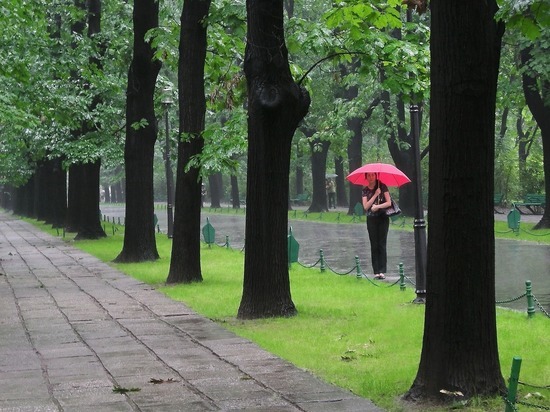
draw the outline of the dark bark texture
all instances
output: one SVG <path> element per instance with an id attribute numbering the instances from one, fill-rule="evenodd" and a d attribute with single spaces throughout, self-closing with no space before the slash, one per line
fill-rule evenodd
<path id="1" fill-rule="evenodd" d="M 223 194 L 223 182 L 221 173 L 217 172 L 208 177 L 209 182 L 210 196 L 211 203 L 210 208 L 221 208 L 221 201 Z"/>
<path id="2" fill-rule="evenodd" d="M 312 202 L 308 209 L 309 212 L 322 212 L 328 210 L 328 200 L 326 188 L 326 167 L 328 151 L 330 146 L 330 141 L 322 141 L 318 139 L 314 139 L 310 144 L 312 175 L 313 188 L 312 195 Z"/>
<path id="3" fill-rule="evenodd" d="M 495 290 L 495 255 L 493 203 L 494 163 L 495 101 L 502 29 L 493 19 L 497 7 L 495 1 L 480 2 L 473 0 L 459 3 L 442 0 L 434 0 L 430 3 L 432 12 L 431 57 L 430 189 L 429 198 L 430 222 L 426 280 L 427 294 L 423 343 L 419 370 L 406 398 L 443 402 L 456 399 L 442 394 L 441 390 L 460 391 L 465 397 L 502 395 L 506 389 L 499 362 L 496 327 Z"/>
<path id="4" fill-rule="evenodd" d="M 86 239 L 98 239 L 107 236 L 101 225 L 99 205 L 99 183 L 101 160 L 96 161 L 84 164 L 74 165 L 78 170 L 78 187 L 77 194 L 78 198 L 77 202 L 78 206 L 76 211 L 77 217 L 77 223 L 75 240 Z"/>
<path id="5" fill-rule="evenodd" d="M 283 0 L 247 0 L 248 29 L 244 66 L 248 89 L 248 163 L 245 259 L 243 294 L 238 313 L 238 318 L 245 319 L 295 315 L 296 309 L 291 298 L 288 268 L 287 237 L 289 191 L 288 190 L 291 144 L 293 136 L 300 122 L 307 113 L 310 103 L 310 97 L 306 90 L 295 83 L 291 75 L 288 62 L 288 52 L 285 44 L 283 17 Z"/>
<path id="6" fill-rule="evenodd" d="M 174 225 L 174 236 L 169 273 L 167 283 L 188 283 L 202 281 L 200 258 L 200 234 L 201 188 L 200 170 L 196 167 L 192 167 L 186 173 L 185 168 L 191 157 L 202 153 L 204 142 L 202 135 L 204 129 L 206 105 L 204 90 L 204 69 L 207 41 L 207 29 L 203 21 L 207 17 L 210 5 L 210 0 L 185 0 L 181 16 L 180 51 L 178 75 L 180 110 L 180 129 L 182 133 L 178 146 L 178 161 L 176 195 L 176 211 Z"/>
<path id="7" fill-rule="evenodd" d="M 158 27 L 159 4 L 157 0 L 143 0 L 135 2 L 133 13 L 134 35 L 134 45 L 133 56 L 128 75 L 126 118 L 126 139 L 125 144 L 126 208 L 125 232 L 123 249 L 116 259 L 117 262 L 135 262 L 155 260 L 159 258 L 156 246 L 154 220 L 153 170 L 154 148 L 157 137 L 157 120 L 155 115 L 153 98 L 157 76 L 161 65 L 159 61 L 153 60 L 154 51 L 150 43 L 144 39 L 148 30 Z M 144 122 L 140 127 L 134 127 L 138 122 Z"/>
<path id="8" fill-rule="evenodd" d="M 548 208 L 550 196 L 550 107 L 545 104 L 545 98 L 547 99 L 550 92 L 550 82 L 543 80 L 537 81 L 537 79 L 531 75 L 529 71 L 525 71 L 522 76 L 523 91 L 525 96 L 526 102 L 541 131 L 543 154 L 544 179 L 545 183 L 546 206 L 543 215 L 541 219 L 534 229 L 550 228 L 550 208 Z M 525 66 L 529 64 L 532 58 L 531 54 L 532 48 L 527 48 L 522 50 L 520 54 L 522 65 Z"/>

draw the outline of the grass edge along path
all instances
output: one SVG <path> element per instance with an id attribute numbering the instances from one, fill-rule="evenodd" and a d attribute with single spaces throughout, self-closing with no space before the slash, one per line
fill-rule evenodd
<path id="1" fill-rule="evenodd" d="M 408 287 L 404 292 L 383 282 L 378 288 L 366 280 L 348 276 L 339 276 L 293 265 L 290 271 L 292 298 L 298 310 L 297 317 L 246 321 L 236 320 L 236 315 L 242 292 L 243 254 L 233 249 L 211 248 L 202 243 L 201 258 L 203 282 L 186 285 L 164 286 L 168 271 L 171 241 L 161 234 L 157 235 L 157 246 L 161 259 L 155 262 L 132 264 L 113 264 L 113 260 L 122 248 L 124 227 L 119 227 L 116 235 L 93 241 L 69 241 L 75 246 L 97 257 L 136 279 L 152 285 L 173 299 L 181 301 L 200 314 L 241 336 L 250 339 L 265 349 L 311 372 L 329 382 L 372 400 L 387 411 L 411 411 L 411 406 L 402 404 L 399 397 L 410 388 L 418 368 L 422 342 L 424 306 L 411 303 L 416 294 Z M 508 380 L 513 356 L 520 356 L 523 360 L 519 381 L 546 387 L 550 381 L 550 359 L 547 349 L 550 345 L 550 320 L 538 312 L 533 319 L 527 319 L 526 313 L 497 308 L 497 322 L 500 359 L 503 377 Z M 458 409 L 466 411 L 502 411 L 505 405 L 501 399 L 474 399 L 462 404 L 455 404 L 446 409 L 420 409 L 435 411 Z M 550 409 L 550 389 L 533 388 L 519 385 L 518 398 Z M 55 235 L 55 231 L 45 225 L 37 224 L 41 229 Z M 521 410 L 537 410 L 521 406 Z"/>

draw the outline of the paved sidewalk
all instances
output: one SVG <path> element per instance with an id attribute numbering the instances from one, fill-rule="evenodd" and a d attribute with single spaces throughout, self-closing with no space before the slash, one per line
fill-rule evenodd
<path id="1" fill-rule="evenodd" d="M 61 240 L 48 235 L 6 213 L 0 212 L 0 411 L 156 411 L 330 411 L 382 411 L 368 400 L 323 382 L 310 374 L 269 353 L 198 315 L 183 304 L 169 299 L 149 286 L 126 276 L 95 258 L 70 246 Z M 123 393 L 113 392 L 116 387 L 124 389 L 140 389 Z"/>

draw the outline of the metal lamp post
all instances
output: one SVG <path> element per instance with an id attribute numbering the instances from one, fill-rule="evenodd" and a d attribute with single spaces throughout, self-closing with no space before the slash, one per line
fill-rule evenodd
<path id="1" fill-rule="evenodd" d="M 415 206 L 414 233 L 415 247 L 415 254 L 416 296 L 414 303 L 425 303 L 426 297 L 426 272 L 427 254 L 426 231 L 426 223 L 424 219 L 423 203 L 422 198 L 422 180 L 420 162 L 420 144 L 419 109 L 418 105 L 410 105 L 410 112 L 412 135 L 414 155 L 414 178 L 415 190 L 414 194 Z"/>
<path id="2" fill-rule="evenodd" d="M 164 155 L 166 176 L 167 194 L 167 235 L 169 239 L 173 237 L 173 176 L 171 165 L 171 157 L 169 131 L 169 121 L 168 114 L 169 108 L 173 103 L 173 101 L 170 88 L 165 88 L 163 91 L 162 103 L 164 107 L 165 111 L 165 151 Z"/>

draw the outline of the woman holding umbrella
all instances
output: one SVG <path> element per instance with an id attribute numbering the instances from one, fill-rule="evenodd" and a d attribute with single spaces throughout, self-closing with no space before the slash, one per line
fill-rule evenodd
<path id="1" fill-rule="evenodd" d="M 380 279 L 385 279 L 387 260 L 386 246 L 389 227 L 389 218 L 386 214 L 385 209 L 389 208 L 392 204 L 390 195 L 388 190 L 388 186 L 399 186 L 411 182 L 409 178 L 400 170 L 391 164 L 381 163 L 370 163 L 360 167 L 352 172 L 346 177 L 351 183 L 363 186 L 362 197 L 362 201 L 364 209 L 367 213 L 367 227 L 371 248 L 371 257 L 375 278 Z"/>
<path id="2" fill-rule="evenodd" d="M 389 226 L 389 217 L 385 214 L 385 209 L 391 206 L 391 197 L 387 185 L 379 181 L 376 173 L 368 173 L 364 174 L 368 184 L 362 189 L 362 200 L 363 206 L 367 214 L 367 227 L 371 248 L 371 258 L 375 279 L 385 279 L 385 275 L 387 263 L 387 253 L 386 249 Z"/>

